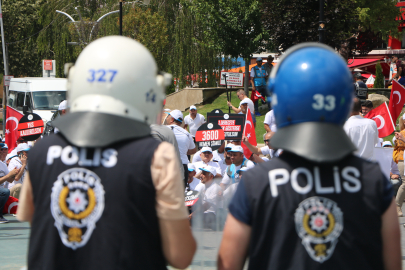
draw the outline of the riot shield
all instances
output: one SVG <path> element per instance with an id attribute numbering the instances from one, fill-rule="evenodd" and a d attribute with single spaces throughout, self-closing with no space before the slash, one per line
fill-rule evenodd
<path id="1" fill-rule="evenodd" d="M 197 270 L 206 270 L 217 269 L 217 263 L 218 251 L 221 243 L 223 230 L 228 212 L 228 207 L 229 203 L 232 198 L 238 183 L 230 185 L 225 191 L 221 191 L 217 196 L 213 196 L 213 194 L 205 194 L 205 190 L 199 193 L 200 199 L 192 207 L 192 217 L 190 221 L 191 223 L 193 234 L 197 242 L 197 250 L 192 262 L 188 269 Z M 203 209 L 201 208 L 205 200 L 208 200 L 216 204 L 216 207 L 208 209 Z M 219 185 L 222 179 L 220 178 L 214 178 L 214 184 Z"/>

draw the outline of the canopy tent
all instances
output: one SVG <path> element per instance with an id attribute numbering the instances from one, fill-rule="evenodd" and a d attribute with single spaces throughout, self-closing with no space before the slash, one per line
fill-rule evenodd
<path id="1" fill-rule="evenodd" d="M 352 64 L 348 64 L 348 66 L 352 71 L 352 69 L 365 67 L 377 64 L 381 59 L 356 59 L 352 60 L 347 61 Z"/>
<path id="2" fill-rule="evenodd" d="M 352 71 L 355 69 L 361 70 L 367 72 L 366 74 L 361 75 L 367 78 L 371 75 L 368 74 L 375 74 L 376 72 L 376 64 L 379 62 L 382 68 L 382 72 L 385 78 L 388 79 L 390 75 L 390 68 L 389 64 L 383 61 L 383 59 L 356 59 L 352 60 L 349 60 L 348 68 Z"/>

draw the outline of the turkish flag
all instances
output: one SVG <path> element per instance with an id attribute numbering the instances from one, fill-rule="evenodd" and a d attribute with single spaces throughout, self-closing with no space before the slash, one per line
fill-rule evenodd
<path id="1" fill-rule="evenodd" d="M 15 214 L 17 213 L 18 205 L 19 200 L 17 198 L 10 196 L 9 197 L 2 211 L 2 214 Z"/>
<path id="2" fill-rule="evenodd" d="M 265 99 L 258 91 L 254 90 L 253 89 L 251 95 L 251 99 L 254 103 L 255 102 L 260 99 L 263 99 L 261 100 L 265 101 Z"/>
<path id="3" fill-rule="evenodd" d="M 389 108 L 393 121 L 396 122 L 397 118 L 398 118 L 405 103 L 405 87 L 398 83 L 397 81 L 393 80 L 392 83 L 392 87 L 389 104 Z M 403 99 L 401 98 L 404 97 Z"/>
<path id="4" fill-rule="evenodd" d="M 394 131 L 395 127 L 395 126 L 391 117 L 391 115 L 387 105 L 386 102 L 385 102 L 376 108 L 372 110 L 367 114 L 363 117 L 368 118 L 373 120 L 376 122 L 378 131 L 378 137 L 381 138 L 388 136 Z"/>
<path id="5" fill-rule="evenodd" d="M 6 133 L 5 137 L 5 141 L 8 146 L 8 152 L 10 153 L 17 145 L 17 141 L 18 137 L 19 137 L 17 128 L 18 128 L 19 121 L 22 117 L 24 115 L 20 113 L 14 109 L 8 106 L 6 108 L 6 124 L 5 133 Z"/>
<path id="6" fill-rule="evenodd" d="M 246 118 L 244 130 L 244 134 L 243 135 L 247 137 L 250 144 L 256 146 L 257 146 L 257 144 L 255 130 L 252 117 L 251 112 L 249 108 L 247 108 Z M 244 143 L 242 141 L 241 145 L 244 150 L 244 153 L 245 157 L 249 159 L 251 157 L 252 153 Z"/>

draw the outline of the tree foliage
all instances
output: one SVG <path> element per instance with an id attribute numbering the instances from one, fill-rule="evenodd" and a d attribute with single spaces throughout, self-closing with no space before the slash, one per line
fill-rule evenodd
<path id="1" fill-rule="evenodd" d="M 254 0 L 193 0 L 189 2 L 194 14 L 199 20 L 203 26 L 205 36 L 209 39 L 205 40 L 205 44 L 221 52 L 225 55 L 229 55 L 232 57 L 237 57 L 242 56 L 245 60 L 245 78 L 249 77 L 247 75 L 251 54 L 261 52 L 271 45 L 269 38 L 268 31 L 263 27 L 261 2 Z M 245 92 L 248 92 L 248 84 L 247 79 L 245 81 Z"/>
<path id="2" fill-rule="evenodd" d="M 180 88 L 190 84 L 190 80 L 197 80 L 200 86 L 215 86 L 219 71 L 232 65 L 232 57 L 250 58 L 251 54 L 273 48 L 282 51 L 299 42 L 318 40 L 319 0 L 157 0 L 152 0 L 147 7 L 138 3 L 126 2 L 123 6 L 123 27 L 124 35 L 138 40 L 150 50 L 156 59 L 159 69 L 173 74 L 176 79 L 176 86 Z M 63 64 L 69 62 L 74 62 L 85 46 L 92 41 L 101 37 L 119 34 L 118 13 L 108 16 L 95 26 L 94 22 L 104 14 L 119 9 L 119 2 L 115 0 L 8 0 L 3 2 L 4 27 L 10 65 L 10 74 L 17 76 L 41 76 L 41 59 L 56 59 L 57 77 L 63 77 Z M 326 36 L 328 44 L 337 48 L 346 49 L 349 55 L 354 52 L 367 53 L 371 45 L 390 35 L 397 36 L 397 22 L 393 19 L 400 12 L 392 0 L 325 0 Z M 71 15 L 78 23 L 72 24 L 66 16 L 56 13 L 58 9 Z M 68 45 L 67 42 L 78 42 L 80 46 Z M 95 27 L 90 38 L 90 33 L 94 25 Z"/>
<path id="3" fill-rule="evenodd" d="M 259 1 L 253 0 L 192 0 L 192 7 L 196 15 L 201 18 L 201 22 L 206 26 L 206 32 L 208 37 L 210 37 L 211 46 L 217 48 L 227 55 L 234 57 L 242 56 L 247 59 L 253 53 L 263 51 L 268 44 L 269 37 L 268 33 L 263 26 L 261 5 Z"/>
<path id="4" fill-rule="evenodd" d="M 157 12 L 153 13 L 150 8 L 144 9 L 138 6 L 134 6 L 127 11 L 125 16 L 123 16 L 123 35 L 130 37 L 138 41 L 147 47 L 155 58 L 157 62 L 161 62 L 163 54 L 168 44 L 168 30 L 167 23 L 164 18 L 161 14 Z M 117 19 L 117 25 L 119 22 Z"/>
<path id="5" fill-rule="evenodd" d="M 399 9 L 395 5 L 395 1 L 389 0 L 325 0 L 324 10 L 326 43 L 334 48 L 338 49 L 346 59 L 357 54 L 366 54 L 374 48 L 377 42 L 381 42 L 381 39 L 387 40 L 389 34 L 396 36 L 398 35 L 398 22 L 394 20 L 399 13 Z M 309 41 L 316 42 L 319 40 L 319 0 L 262 0 L 263 6 L 263 19 L 275 45 L 278 51 L 283 51 L 296 44 Z"/>
<path id="6" fill-rule="evenodd" d="M 42 27 L 40 23 L 38 23 L 40 16 L 38 9 L 44 2 L 40 0 L 27 0 L 21 1 L 14 0 L 4 1 L 2 8 L 3 15 L 6 49 L 8 53 L 9 65 L 9 74 L 17 76 L 24 76 L 31 75 L 39 76 L 41 73 L 41 67 L 36 63 L 40 62 L 40 57 L 35 39 L 28 38 L 32 35 L 39 31 Z M 22 42 L 14 42 L 22 39 L 27 39 Z M 3 63 L 3 56 L 1 50 L 1 60 Z"/>

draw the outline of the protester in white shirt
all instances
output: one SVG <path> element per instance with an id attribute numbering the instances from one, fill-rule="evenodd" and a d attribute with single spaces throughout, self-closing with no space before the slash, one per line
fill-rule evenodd
<path id="1" fill-rule="evenodd" d="M 246 94 L 244 90 L 243 89 L 239 89 L 236 94 L 241 101 L 238 108 L 234 107 L 228 100 L 227 105 L 232 108 L 232 110 L 236 113 L 240 113 L 241 111 L 241 106 L 240 106 L 242 102 L 243 101 L 247 102 L 248 106 L 250 110 L 253 114 L 255 113 L 254 104 L 252 100 L 246 96 Z"/>
<path id="2" fill-rule="evenodd" d="M 382 138 L 378 138 L 378 143 L 374 146 L 377 147 L 384 147 L 382 146 L 383 142 L 383 139 Z"/>
<path id="3" fill-rule="evenodd" d="M 236 172 L 243 167 L 247 167 L 249 169 L 253 168 L 255 166 L 253 162 L 245 158 L 244 155 L 243 148 L 240 146 L 233 146 L 229 152 L 230 152 L 231 159 L 232 163 L 226 170 L 224 174 L 220 185 L 223 190 L 225 190 L 229 185 L 240 181 L 240 177 L 242 177 Z"/>
<path id="4" fill-rule="evenodd" d="M 276 132 L 277 130 L 276 121 L 275 119 L 274 112 L 275 111 L 271 110 L 270 111 L 266 113 L 264 123 L 264 127 L 266 131 L 267 132 L 271 132 L 269 131 Z"/>
<path id="5" fill-rule="evenodd" d="M 201 178 L 202 172 L 202 171 L 200 168 L 208 166 L 215 168 L 217 173 L 216 172 L 215 177 L 222 177 L 221 172 L 221 170 L 217 162 L 215 162 L 211 161 L 211 160 L 213 156 L 212 152 L 212 148 L 208 147 L 204 147 L 201 149 L 201 153 L 200 156 L 202 160 L 198 162 L 194 163 L 193 163 L 196 169 L 197 175 L 196 173 L 196 178 Z"/>
<path id="6" fill-rule="evenodd" d="M 199 162 L 202 161 L 201 156 L 201 150 L 200 150 L 196 152 L 193 157 L 192 162 L 193 163 Z M 221 160 L 222 160 L 221 154 L 217 152 L 219 151 L 217 150 L 212 152 L 213 155 L 212 160 L 218 162 Z"/>
<path id="7" fill-rule="evenodd" d="M 265 146 L 260 148 L 256 146 L 251 145 L 246 137 L 243 138 L 243 141 L 246 146 L 253 154 L 260 155 L 268 155 L 271 157 L 269 158 L 279 157 L 281 154 L 283 150 L 281 149 L 273 149 L 270 144 L 271 137 L 276 133 L 271 131 L 265 134 L 264 139 Z M 266 161 L 260 158 L 253 160 L 257 163 L 265 162 Z"/>
<path id="8" fill-rule="evenodd" d="M 232 164 L 231 157 L 229 151 L 233 148 L 231 147 L 235 145 L 231 143 L 228 143 L 225 148 L 225 152 L 224 156 L 225 158 L 219 162 L 218 163 L 221 169 L 221 174 L 224 175 L 227 168 L 229 166 Z"/>
<path id="9" fill-rule="evenodd" d="M 0 162 L 0 188 L 4 188 L 7 189 L 9 184 L 9 183 L 14 181 L 15 177 L 19 171 L 18 169 L 14 169 L 13 171 L 9 171 L 5 162 Z M 8 149 L 7 145 L 4 143 L 0 143 L 0 160 L 6 160 Z M 1 212 L 0 215 L 1 217 Z"/>
<path id="10" fill-rule="evenodd" d="M 67 100 L 65 100 L 61 102 L 58 107 L 59 115 L 61 116 L 67 113 L 68 108 L 68 104 Z M 59 129 L 55 127 L 54 128 L 54 132 L 55 134 L 59 132 Z"/>
<path id="11" fill-rule="evenodd" d="M 200 213 L 203 213 L 203 222 L 204 228 L 208 228 L 216 231 L 217 225 L 217 220 L 216 216 L 218 209 L 223 208 L 222 201 L 222 196 L 220 195 L 222 191 L 218 184 L 214 182 L 214 176 L 216 173 L 216 169 L 211 166 L 207 166 L 203 168 L 199 168 L 202 172 L 201 182 L 205 185 L 205 190 L 203 196 L 203 200 L 202 204 L 199 208 L 194 210 L 194 212 L 189 215 L 189 219 L 193 221 L 193 216 Z"/>
<path id="12" fill-rule="evenodd" d="M 213 151 L 213 161 L 219 162 L 220 161 L 224 159 L 225 157 L 224 158 L 225 148 L 225 140 L 217 150 Z"/>
<path id="13" fill-rule="evenodd" d="M 223 193 L 224 203 L 224 207 L 227 207 L 232 198 L 236 191 L 237 187 L 239 183 L 240 182 L 238 182 L 231 184 Z M 244 172 L 250 169 L 247 167 L 243 167 L 237 171 L 237 174 L 241 177 L 243 173 Z"/>
<path id="14" fill-rule="evenodd" d="M 195 166 L 191 163 L 189 163 L 188 166 L 188 179 L 185 191 L 196 190 L 196 187 L 201 183 L 200 179 L 193 177 L 196 175 L 196 171 Z M 202 190 L 197 190 L 200 191 Z"/>
<path id="15" fill-rule="evenodd" d="M 197 133 L 198 128 L 206 122 L 204 116 L 201 114 L 197 113 L 197 109 L 196 106 L 192 105 L 194 106 L 190 106 L 189 113 L 184 119 L 184 124 L 185 122 L 184 129 L 188 129 L 186 128 L 189 127 L 189 131 L 192 136 L 195 137 L 196 131 Z"/>
<path id="16" fill-rule="evenodd" d="M 359 115 L 361 108 L 361 104 L 359 99 L 355 98 L 351 115 L 344 125 L 344 129 L 346 133 L 358 150 L 354 152 L 354 154 L 367 160 L 372 160 L 374 153 L 374 148 L 378 141 L 378 130 L 375 121 L 363 117 Z"/>
<path id="17" fill-rule="evenodd" d="M 183 119 L 183 114 L 178 110 L 174 110 L 169 112 L 166 121 L 169 125 L 168 127 L 173 131 L 177 141 L 179 149 L 180 155 L 184 170 L 184 180 L 186 184 L 188 177 L 188 169 L 187 165 L 189 162 L 187 155 L 193 155 L 197 150 L 194 143 L 193 139 L 190 133 L 181 127 Z"/>
<path id="18" fill-rule="evenodd" d="M 21 189 L 27 168 L 27 164 L 28 152 L 30 149 L 27 143 L 22 143 L 18 145 L 16 151 L 18 155 L 11 159 L 10 164 L 9 162 L 8 170 L 11 171 L 15 169 L 19 169 L 19 171 L 15 177 L 15 179 L 13 182 L 9 183 L 8 187 L 10 191 L 10 196 L 14 197 L 18 199 L 20 194 Z"/>

